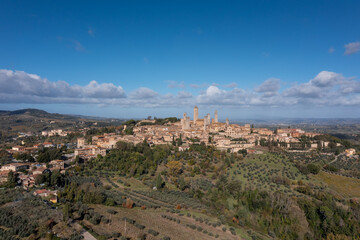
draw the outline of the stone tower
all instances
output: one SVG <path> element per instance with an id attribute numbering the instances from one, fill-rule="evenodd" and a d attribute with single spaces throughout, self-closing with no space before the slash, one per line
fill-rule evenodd
<path id="1" fill-rule="evenodd" d="M 181 120 L 181 125 L 183 130 L 189 129 L 190 127 L 190 116 L 189 118 L 185 112 L 183 115 L 183 118 Z"/>
<path id="2" fill-rule="evenodd" d="M 198 108 L 196 105 L 194 108 L 194 118 L 193 119 L 195 125 L 198 119 Z"/>
<path id="3" fill-rule="evenodd" d="M 204 118 L 204 131 L 205 131 L 207 126 L 211 124 L 211 121 L 210 114 L 207 114 Z"/>
<path id="4" fill-rule="evenodd" d="M 214 122 L 217 123 L 218 123 L 218 112 L 219 111 L 215 110 L 214 117 Z"/>
<path id="5" fill-rule="evenodd" d="M 229 120 L 230 119 L 226 118 L 226 125 L 229 126 Z"/>

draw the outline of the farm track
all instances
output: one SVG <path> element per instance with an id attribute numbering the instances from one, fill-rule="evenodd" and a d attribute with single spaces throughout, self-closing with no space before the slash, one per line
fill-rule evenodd
<path id="1" fill-rule="evenodd" d="M 150 205 L 155 205 L 161 207 L 160 205 L 156 204 L 153 203 L 147 200 L 142 198 L 142 197 L 137 196 L 128 191 L 117 191 L 126 196 L 127 196 L 132 199 L 135 203 L 137 202 L 141 202 L 148 203 Z"/>
<path id="2" fill-rule="evenodd" d="M 133 192 L 135 191 L 130 191 L 132 194 L 138 197 L 140 197 L 145 198 L 143 199 L 149 202 L 153 201 L 153 204 L 166 205 L 168 205 L 163 207 L 170 208 L 174 208 L 174 205 L 172 205 L 166 202 L 156 199 L 149 197 L 145 195 L 143 195 L 139 193 Z"/>

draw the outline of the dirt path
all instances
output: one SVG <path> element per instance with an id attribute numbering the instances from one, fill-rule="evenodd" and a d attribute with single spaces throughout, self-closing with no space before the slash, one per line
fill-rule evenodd
<path id="1" fill-rule="evenodd" d="M 84 240 L 98 240 L 96 238 L 92 236 L 89 232 L 85 231 L 82 235 L 84 238 Z"/>

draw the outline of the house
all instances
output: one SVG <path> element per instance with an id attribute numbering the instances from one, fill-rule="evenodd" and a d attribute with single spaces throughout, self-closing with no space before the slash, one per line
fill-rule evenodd
<path id="1" fill-rule="evenodd" d="M 49 167 L 51 168 L 64 169 L 65 162 L 62 160 L 53 160 L 49 162 Z"/>
<path id="2" fill-rule="evenodd" d="M 57 196 L 52 197 L 50 198 L 50 202 L 51 202 L 55 204 L 59 201 L 58 200 Z"/>
<path id="3" fill-rule="evenodd" d="M 46 149 L 47 148 L 54 147 L 54 146 L 55 145 L 50 142 L 44 142 L 43 145 Z"/>
<path id="4" fill-rule="evenodd" d="M 34 186 L 35 182 L 35 179 L 33 175 L 26 175 L 24 174 L 19 176 L 19 180 L 21 181 L 22 186 L 26 189 L 27 189 Z"/>
<path id="5" fill-rule="evenodd" d="M 40 190 L 36 190 L 33 194 L 36 196 L 45 197 L 53 196 L 57 196 L 57 191 L 58 190 L 52 191 L 45 189 L 38 189 Z"/>
<path id="6" fill-rule="evenodd" d="M 179 146 L 178 150 L 179 148 L 179 151 L 185 151 L 191 148 L 188 146 Z"/>
<path id="7" fill-rule="evenodd" d="M 352 156 L 356 153 L 356 150 L 352 148 L 348 149 L 346 149 L 345 152 L 346 156 L 349 156 L 347 157 Z"/>
<path id="8" fill-rule="evenodd" d="M 8 176 L 8 175 L 10 171 L 0 171 L 0 183 L 3 183 L 7 182 Z"/>
<path id="9" fill-rule="evenodd" d="M 12 149 L 13 151 L 18 152 L 24 152 L 25 151 L 25 147 L 23 146 L 13 146 Z"/>
<path id="10" fill-rule="evenodd" d="M 29 164 L 23 163 L 9 163 L 11 164 L 7 164 L 1 167 L 0 171 L 10 171 L 17 172 L 17 171 L 29 169 Z"/>
<path id="11" fill-rule="evenodd" d="M 34 175 L 37 175 L 42 174 L 46 172 L 46 170 L 49 170 L 45 167 L 41 167 L 39 168 L 38 168 L 32 171 L 33 176 Z"/>
<path id="12" fill-rule="evenodd" d="M 93 146 L 88 145 L 86 148 L 81 148 L 75 149 L 74 153 L 75 155 L 83 158 L 88 159 L 92 157 L 95 157 L 100 154 L 101 156 L 105 156 L 106 154 L 106 149 L 101 147 Z"/>

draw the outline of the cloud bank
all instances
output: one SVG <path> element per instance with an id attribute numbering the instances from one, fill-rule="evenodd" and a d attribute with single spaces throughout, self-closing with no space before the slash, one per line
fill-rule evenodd
<path id="1" fill-rule="evenodd" d="M 99 83 L 91 80 L 86 86 L 71 85 L 65 81 L 53 82 L 37 75 L 24 72 L 2 69 L 0 73 L 0 102 L 4 104 L 9 103 L 52 104 L 95 104 L 104 106 L 109 105 L 118 105 L 124 107 L 174 107 L 200 105 L 230 107 L 268 106 L 272 107 L 293 106 L 299 105 L 312 107 L 317 106 L 355 106 L 360 105 L 360 82 L 354 78 L 344 77 L 342 74 L 328 71 L 322 71 L 309 81 L 295 84 L 282 90 L 280 79 L 274 78 L 268 79 L 253 89 L 244 89 L 237 87 L 237 83 L 232 83 L 231 86 L 225 85 L 224 89 L 217 84 L 205 85 L 201 88 L 192 88 L 192 92 L 188 92 L 181 88 L 184 83 L 171 82 L 174 88 L 178 86 L 179 90 L 176 94 L 169 93 L 161 94 L 149 88 L 141 87 L 127 94 L 121 86 L 117 86 L 112 83 Z"/>
<path id="2" fill-rule="evenodd" d="M 353 42 L 349 43 L 344 46 L 345 48 L 344 56 L 345 55 L 351 55 L 356 53 L 360 51 L 360 41 L 356 42 Z"/>

